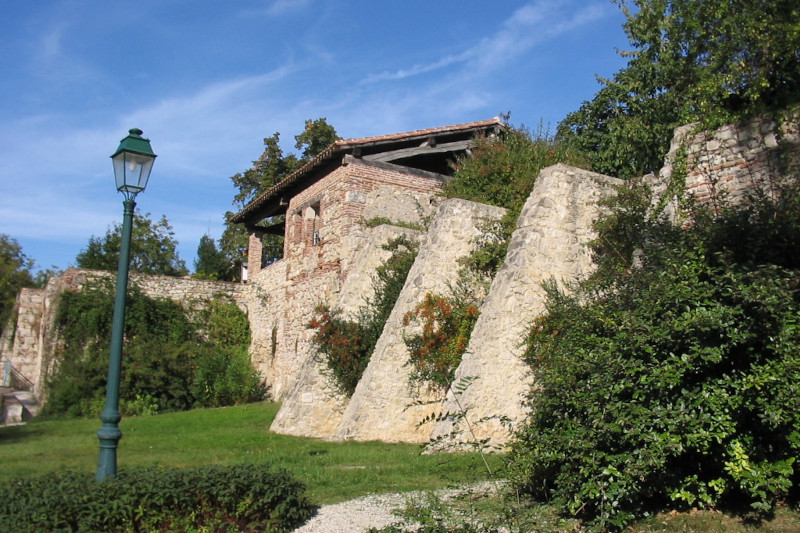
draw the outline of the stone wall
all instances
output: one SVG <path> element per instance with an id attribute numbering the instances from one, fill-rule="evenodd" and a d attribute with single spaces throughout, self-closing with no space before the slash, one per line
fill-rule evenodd
<path id="1" fill-rule="evenodd" d="M 367 162 L 347 156 L 345 163 L 291 199 L 286 212 L 286 235 L 283 259 L 250 277 L 249 307 L 254 341 L 251 350 L 251 357 L 264 377 L 274 399 L 284 400 L 298 377 L 310 351 L 312 331 L 308 327 L 316 307 L 321 304 L 334 306 L 351 271 L 358 270 L 361 250 L 369 243 L 370 228 L 364 224 L 364 219 L 380 214 L 397 222 L 417 223 L 430 214 L 433 195 L 440 190 L 444 176 L 418 171 L 410 172 L 401 167 L 384 163 Z M 262 303 L 266 296 L 272 303 Z"/>
<path id="2" fill-rule="evenodd" d="M 251 277 L 245 287 L 246 306 L 251 330 L 250 356 L 255 369 L 260 372 L 270 390 L 271 395 L 276 383 L 275 375 L 290 371 L 281 366 L 282 359 L 278 359 L 278 354 L 288 350 L 286 338 L 282 333 L 285 328 L 285 314 L 286 302 L 285 298 L 287 279 L 286 273 L 287 265 L 286 260 L 280 260 L 271 264 Z"/>
<path id="3" fill-rule="evenodd" d="M 330 438 L 339 424 L 349 399 L 341 394 L 326 373 L 325 364 L 317 357 L 313 346 L 309 346 L 309 350 L 304 357 L 305 361 L 301 369 L 297 380 L 284 400 L 270 430 L 283 434 L 324 438 Z M 370 230 L 367 243 L 359 252 L 354 261 L 355 265 L 343 283 L 341 292 L 332 308 L 341 311 L 344 317 L 353 319 L 359 308 L 365 304 L 365 299 L 373 294 L 373 277 L 376 270 L 392 254 L 382 247 L 392 239 L 402 235 L 412 238 L 418 238 L 422 235 L 417 231 L 390 225 L 380 225 Z"/>
<path id="4" fill-rule="evenodd" d="M 38 356 L 39 330 L 42 324 L 42 309 L 46 290 L 23 288 L 18 295 L 13 313 L 14 317 L 4 331 L 1 347 L 0 361 L 10 360 L 14 363 L 10 368 L 9 382 L 3 385 L 25 389 L 36 390 L 41 370 L 41 360 Z"/>
<path id="5" fill-rule="evenodd" d="M 554 278 L 562 287 L 586 277 L 593 269 L 591 254 L 586 245 L 594 236 L 592 225 L 602 211 L 598 200 L 614 193 L 621 180 L 558 164 L 542 171 L 519 219 L 505 263 L 492 284 L 456 378 L 470 384 L 459 397 L 460 406 L 451 395 L 441 404 L 431 391 L 415 390 L 408 384 L 407 356 L 400 319 L 427 292 L 442 291 L 441 281 L 456 277 L 450 261 L 460 253 L 449 252 L 428 258 L 421 254 L 354 396 L 348 403 L 339 397 L 327 414 L 324 402 L 316 402 L 322 377 L 319 366 L 304 371 L 293 400 L 284 405 L 274 431 L 338 439 L 426 442 L 430 437 L 445 448 L 484 439 L 500 449 L 506 445 L 515 425 L 525 419 L 524 394 L 534 381 L 521 359 L 524 338 L 533 319 L 544 312 L 545 296 L 541 283 Z M 763 117 L 745 125 L 727 126 L 711 133 L 698 133 L 690 126 L 678 129 L 663 170 L 651 178 L 657 197 L 666 192 L 677 163 L 685 162 L 686 182 L 682 193 L 714 207 L 722 198 L 741 203 L 752 190 L 769 191 L 774 175 L 799 158 L 797 120 L 774 121 Z M 415 427 L 428 414 L 458 412 L 462 407 L 472 424 L 471 433 L 463 423 L 450 419 L 438 422 L 432 431 Z M 433 223 L 423 249 L 440 252 L 459 239 Z M 455 227 L 468 232 L 475 219 L 463 215 Z M 677 199 L 667 211 L 680 222 Z"/>
<path id="6" fill-rule="evenodd" d="M 501 415 L 514 425 L 524 419 L 523 395 L 533 381 L 520 358 L 528 325 L 545 309 L 541 282 L 553 278 L 565 284 L 585 277 L 592 269 L 590 253 L 585 245 L 592 237 L 592 223 L 601 212 L 598 200 L 613 191 L 616 179 L 561 165 L 543 169 L 520 217 L 505 262 L 490 289 L 456 378 L 471 382 L 459 399 L 471 420 L 485 420 L 473 426 L 474 436 L 452 421 L 418 429 L 417 423 L 430 413 L 457 411 L 453 396 L 443 400 L 434 391 L 411 388 L 401 318 L 429 292 L 445 293 L 457 274 L 459 258 L 469 253 L 483 219 L 500 217 L 503 210 L 460 200 L 441 201 L 437 196 L 443 177 L 388 164 L 363 161 L 347 156 L 341 166 L 290 200 L 288 208 L 284 259 L 262 269 L 251 267 L 248 284 L 236 284 L 161 277 L 130 276 L 147 294 L 189 304 L 221 292 L 230 295 L 248 313 L 252 331 L 251 358 L 275 397 L 284 403 L 272 428 L 278 432 L 338 439 L 426 442 L 431 436 L 452 445 L 483 437 L 502 448 L 509 438 L 509 427 L 500 421 Z M 649 178 L 658 197 L 669 190 L 677 171 L 686 178 L 674 196 L 687 195 L 715 208 L 725 199 L 743 201 L 756 189 L 771 194 L 774 175 L 800 160 L 799 112 L 776 121 L 764 116 L 744 125 L 726 126 L 710 133 L 698 132 L 694 126 L 679 127 L 662 171 Z M 308 324 L 318 303 L 353 313 L 371 289 L 370 275 L 383 258 L 380 244 L 402 230 L 395 226 L 368 227 L 363 221 L 378 216 L 407 224 L 421 224 L 433 217 L 422 242 L 421 251 L 353 399 L 339 397 L 315 359 Z M 19 294 L 15 326 L 0 341 L 0 360 L 8 359 L 38 392 L 58 350 L 51 329 L 59 293 L 78 289 L 89 279 L 113 274 L 71 268 L 40 291 L 26 289 Z M 675 221 L 681 221 L 677 198 L 665 210 Z M 408 408 L 413 402 L 429 400 L 434 403 Z"/>
<path id="7" fill-rule="evenodd" d="M 42 400 L 43 385 L 57 360 L 59 351 L 55 331 L 55 315 L 62 292 L 79 290 L 88 282 L 102 278 L 115 279 L 116 273 L 70 268 L 61 275 L 50 279 L 45 289 L 23 289 L 18 296 L 15 317 L 11 320 L 15 327 L 9 329 L 14 333 L 4 342 L 0 343 L 0 361 L 10 361 L 12 367 L 25 380 L 29 382 L 33 392 Z M 186 306 L 193 306 L 218 294 L 225 294 L 233 298 L 242 309 L 247 309 L 242 284 L 203 281 L 162 276 L 146 276 L 138 274 L 130 274 L 130 283 L 135 284 L 147 295 L 154 298 L 167 298 Z"/>
<path id="8" fill-rule="evenodd" d="M 447 446 L 487 439 L 489 446 L 503 446 L 508 440 L 515 425 L 526 417 L 522 402 L 533 379 L 522 359 L 524 348 L 523 342 L 533 320 L 544 312 L 546 299 L 543 283 L 553 279 L 562 287 L 586 277 L 593 269 L 592 256 L 586 244 L 595 237 L 592 225 L 601 212 L 598 200 L 615 193 L 615 186 L 621 184 L 621 180 L 564 165 L 557 165 L 542 170 L 522 211 L 511 240 L 505 262 L 495 277 L 482 307 L 467 349 L 455 374 L 456 383 L 469 384 L 457 399 L 451 393 L 440 410 L 444 413 L 465 413 L 465 419 L 449 418 L 439 422 L 431 434 L 437 446 Z"/>
<path id="9" fill-rule="evenodd" d="M 460 267 L 459 260 L 471 253 L 481 232 L 480 228 L 487 220 L 500 219 L 506 210 L 500 208 L 457 199 L 449 199 L 439 206 L 396 304 L 386 324 L 368 365 L 332 437 L 338 440 L 381 440 L 391 442 L 428 442 L 431 426 L 418 427 L 419 422 L 437 408 L 436 404 L 426 403 L 441 400 L 440 392 L 411 384 L 407 350 L 404 340 L 403 316 L 420 304 L 428 293 L 448 294 L 450 284 L 456 281 Z"/>
<path id="10" fill-rule="evenodd" d="M 771 116 L 761 116 L 747 123 L 725 125 L 713 131 L 698 131 L 698 124 L 691 124 L 677 128 L 663 167 L 658 174 L 648 178 L 657 196 L 667 189 L 678 166 L 685 165 L 685 182 L 683 189 L 684 194 L 717 211 L 727 203 L 735 205 L 748 201 L 748 196 L 758 192 L 771 196 L 775 194 L 776 177 L 785 174 L 788 168 L 796 168 L 800 160 L 800 108 L 775 119 Z M 680 218 L 677 207 L 677 198 L 673 198 L 666 213 L 677 222 Z"/>

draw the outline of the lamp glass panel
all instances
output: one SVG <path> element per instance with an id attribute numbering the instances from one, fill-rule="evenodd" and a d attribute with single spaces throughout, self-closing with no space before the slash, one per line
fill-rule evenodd
<path id="1" fill-rule="evenodd" d="M 134 153 L 123 151 L 112 158 L 114 167 L 117 190 L 132 193 L 138 193 L 145 189 L 154 160 L 154 158 Z"/>

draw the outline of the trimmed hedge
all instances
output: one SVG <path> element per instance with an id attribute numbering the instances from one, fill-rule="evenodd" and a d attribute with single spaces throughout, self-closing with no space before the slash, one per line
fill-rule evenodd
<path id="1" fill-rule="evenodd" d="M 142 531 L 179 532 L 192 531 L 239 532 L 275 532 L 290 531 L 305 521 L 312 513 L 312 507 L 304 495 L 305 487 L 284 470 L 265 465 L 243 464 L 182 469 L 132 469 L 121 472 L 116 478 L 98 482 L 91 475 L 84 473 L 54 473 L 37 477 L 15 479 L 5 484 L 5 493 L 0 502 L 0 523 L 5 531 L 12 533 L 39 532 L 119 532 Z"/>

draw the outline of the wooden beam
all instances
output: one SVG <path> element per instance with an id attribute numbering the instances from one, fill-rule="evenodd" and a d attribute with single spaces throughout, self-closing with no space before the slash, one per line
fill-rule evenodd
<path id="1" fill-rule="evenodd" d="M 466 140 L 430 146 L 426 145 L 407 148 L 363 156 L 363 159 L 369 161 L 378 161 L 389 162 L 421 155 L 464 151 L 473 146 L 473 140 Z"/>

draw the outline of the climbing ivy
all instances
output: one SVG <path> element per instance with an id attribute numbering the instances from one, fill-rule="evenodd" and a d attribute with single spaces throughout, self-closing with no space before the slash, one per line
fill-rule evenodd
<path id="1" fill-rule="evenodd" d="M 247 357 L 249 330 L 246 317 L 231 300 L 220 296 L 209 300 L 201 312 L 191 313 L 172 300 L 149 298 L 135 285 L 131 285 L 127 298 L 119 408 L 123 414 L 140 414 L 189 409 L 195 406 L 218 406 L 262 399 L 265 392 Z M 76 416 L 95 416 L 101 411 L 105 393 L 115 289 L 110 279 L 89 282 L 82 290 L 66 292 L 61 295 L 56 314 L 56 327 L 62 345 L 53 374 L 48 378 L 46 412 Z"/>
<path id="2" fill-rule="evenodd" d="M 418 245 L 410 239 L 402 235 L 387 243 L 383 248 L 391 252 L 391 256 L 377 269 L 373 281 L 373 294 L 355 314 L 355 320 L 343 318 L 340 311 L 324 305 L 318 306 L 309 327 L 315 330 L 312 340 L 332 379 L 342 394 L 351 396 L 357 385 L 401 291 L 418 252 Z"/>

